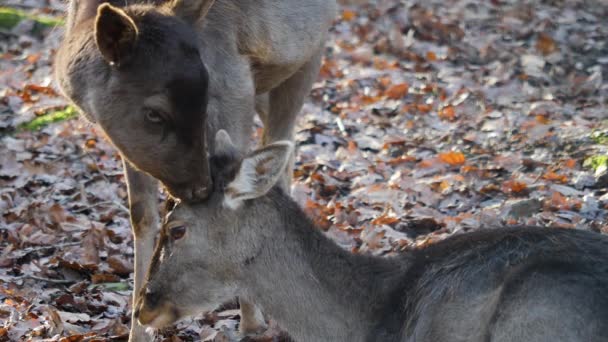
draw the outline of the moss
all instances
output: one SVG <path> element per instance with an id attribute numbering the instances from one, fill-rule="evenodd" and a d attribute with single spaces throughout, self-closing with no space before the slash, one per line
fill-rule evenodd
<path id="1" fill-rule="evenodd" d="M 47 16 L 32 15 L 20 10 L 11 8 L 4 7 L 0 7 L 0 28 L 6 29 L 10 29 L 17 25 L 21 21 L 26 19 L 33 20 L 42 28 L 51 28 L 59 25 L 63 25 L 64 21 L 60 19 Z"/>
<path id="2" fill-rule="evenodd" d="M 584 161 L 583 166 L 590 167 L 596 172 L 601 169 L 605 169 L 604 170 L 608 169 L 608 155 L 596 155 L 588 158 Z"/>
<path id="3" fill-rule="evenodd" d="M 62 110 L 53 111 L 38 117 L 29 122 L 21 124 L 17 129 L 19 131 L 33 131 L 38 130 L 50 124 L 54 123 L 68 120 L 73 118 L 78 115 L 76 111 L 73 107 L 69 106 Z"/>
<path id="4" fill-rule="evenodd" d="M 608 131 L 596 131 L 591 134 L 591 138 L 596 144 L 607 145 L 608 145 Z"/>

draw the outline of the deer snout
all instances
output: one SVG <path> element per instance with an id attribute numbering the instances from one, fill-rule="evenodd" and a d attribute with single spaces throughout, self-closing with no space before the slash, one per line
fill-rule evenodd
<path id="1" fill-rule="evenodd" d="M 140 324 L 145 326 L 149 326 L 157 329 L 161 329 L 177 321 L 180 317 L 177 309 L 172 304 L 167 301 L 160 302 L 155 294 L 147 292 L 140 295 L 134 310 L 134 315 Z"/>
<path id="2" fill-rule="evenodd" d="M 173 186 L 168 185 L 167 187 L 172 196 L 173 196 L 187 202 L 199 202 L 204 200 L 208 198 L 211 192 L 212 186 L 211 182 L 207 180 L 202 180 L 204 181 L 199 181 L 192 184 Z"/>

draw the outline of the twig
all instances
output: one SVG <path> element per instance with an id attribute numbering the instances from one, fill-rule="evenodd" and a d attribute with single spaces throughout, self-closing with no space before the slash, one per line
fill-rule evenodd
<path id="1" fill-rule="evenodd" d="M 25 248 L 24 251 L 27 253 L 29 253 L 41 250 L 59 248 L 74 246 L 79 245 L 82 243 L 80 242 L 65 242 L 67 243 L 55 244 L 56 245 L 41 246 Z"/>
<path id="2" fill-rule="evenodd" d="M 35 276 L 33 275 L 26 275 L 22 276 L 13 278 L 16 280 L 29 279 L 34 279 L 32 280 L 42 281 L 55 284 L 72 284 L 78 282 L 77 280 L 53 279 Z"/>
<path id="3" fill-rule="evenodd" d="M 116 206 L 120 209 L 128 213 L 129 212 L 127 208 L 123 205 L 115 201 L 105 201 L 101 202 L 86 206 L 82 208 L 75 210 L 72 211 L 75 213 L 80 213 L 95 207 L 111 205 L 115 205 Z"/>

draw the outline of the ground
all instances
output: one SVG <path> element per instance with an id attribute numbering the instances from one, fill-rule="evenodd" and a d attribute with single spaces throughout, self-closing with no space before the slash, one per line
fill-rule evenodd
<path id="1" fill-rule="evenodd" d="M 604 1 L 560 0 L 551 1 L 391 0 L 364 1 L 344 0 L 330 34 L 322 70 L 301 115 L 297 129 L 297 160 L 292 194 L 331 239 L 355 253 L 390 255 L 470 230 L 524 224 L 608 232 L 608 153 L 608 84 L 603 80 L 608 74 L 608 7 Z M 52 77 L 52 59 L 62 33 L 64 4 L 57 0 L 5 0 L 0 11 L 0 300 L 0 340 L 39 339 L 70 341 L 125 338 L 130 322 L 133 247 L 126 205 L 126 192 L 120 157 L 96 127 L 84 121 L 57 92 Z M 234 340 L 238 317 L 233 305 L 182 323 L 162 334 L 169 341 L 191 340 L 224 341 Z M 278 329 L 273 325 L 261 341 L 277 340 Z"/>

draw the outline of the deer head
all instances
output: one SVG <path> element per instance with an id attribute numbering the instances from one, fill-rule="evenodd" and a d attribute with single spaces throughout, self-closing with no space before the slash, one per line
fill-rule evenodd
<path id="1" fill-rule="evenodd" d="M 275 210 L 268 192 L 281 191 L 278 187 L 273 188 L 284 171 L 293 148 L 292 143 L 284 141 L 274 143 L 253 152 L 241 159 L 226 132 L 221 130 L 217 133 L 215 142 L 217 154 L 210 159 L 214 189 L 204 202 L 190 205 L 178 204 L 166 218 L 155 251 L 146 284 L 142 290 L 137 308 L 140 323 L 161 328 L 183 317 L 209 310 L 239 294 L 238 282 L 247 271 L 248 264 L 263 252 L 264 243 L 270 234 L 269 230 Z"/>
<path id="2" fill-rule="evenodd" d="M 208 74 L 198 49 L 198 39 L 194 24 L 204 18 L 214 0 L 173 0 L 160 5 L 136 3 L 125 7 L 114 6 L 118 1 L 105 2 L 100 5 L 101 0 L 84 0 L 74 11 L 82 12 L 71 16 L 75 21 L 59 51 L 56 63 L 56 74 L 63 92 L 92 120 L 99 124 L 107 136 L 133 166 L 162 181 L 174 196 L 188 200 L 205 198 L 211 188 L 206 148 L 206 115 Z"/>

